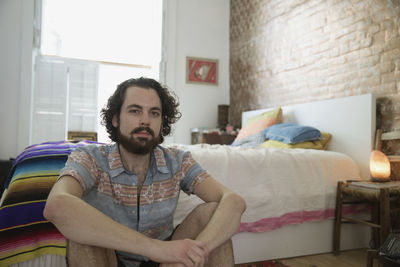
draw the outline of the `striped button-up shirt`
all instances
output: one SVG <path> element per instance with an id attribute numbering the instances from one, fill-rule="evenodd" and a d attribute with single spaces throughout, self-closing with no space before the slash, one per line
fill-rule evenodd
<path id="1" fill-rule="evenodd" d="M 90 145 L 78 148 L 70 154 L 65 167 L 61 170 L 60 177 L 67 175 L 71 176 L 79 182 L 84 191 L 83 200 L 118 222 L 127 226 L 152 238 L 163 240 L 170 236 L 173 230 L 173 214 L 177 206 L 180 189 L 189 194 L 193 193 L 197 185 L 209 176 L 192 157 L 190 153 L 173 148 L 166 148 L 159 146 L 151 153 L 150 163 L 144 183 L 139 193 L 137 188 L 138 180 L 137 175 L 125 169 L 123 165 L 117 144 L 109 145 Z M 134 266 L 134 260 L 147 260 L 144 257 L 123 252 L 117 251 L 117 255 L 122 261 L 131 260 Z"/>

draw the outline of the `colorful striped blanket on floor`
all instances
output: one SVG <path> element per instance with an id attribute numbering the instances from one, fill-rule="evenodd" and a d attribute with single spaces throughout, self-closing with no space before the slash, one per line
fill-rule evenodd
<path id="1" fill-rule="evenodd" d="M 47 254 L 66 255 L 66 239 L 53 225 L 43 217 L 43 211 L 48 194 L 54 183 L 58 177 L 60 171 L 64 166 L 68 156 L 75 148 L 96 142 L 88 141 L 81 141 L 77 143 L 63 142 L 49 142 L 31 146 L 26 148 L 15 160 L 6 184 L 1 206 L 0 209 L 0 266 L 6 266 L 29 260 Z"/>

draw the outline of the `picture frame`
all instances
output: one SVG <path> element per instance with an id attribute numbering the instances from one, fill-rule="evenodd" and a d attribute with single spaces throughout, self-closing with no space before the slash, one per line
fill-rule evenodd
<path id="1" fill-rule="evenodd" d="M 189 55 L 186 59 L 186 83 L 200 84 L 207 85 L 211 85 L 218 86 L 218 68 L 219 63 L 218 59 L 214 59 L 194 57 L 189 57 Z"/>
<path id="2" fill-rule="evenodd" d="M 97 132 L 91 132 L 73 131 L 68 131 L 68 140 L 75 141 L 88 140 L 93 141 L 97 141 Z"/>

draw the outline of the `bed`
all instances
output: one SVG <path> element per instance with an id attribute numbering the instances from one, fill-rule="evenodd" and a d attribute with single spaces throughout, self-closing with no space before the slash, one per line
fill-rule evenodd
<path id="1" fill-rule="evenodd" d="M 283 149 L 256 147 L 235 147 L 223 145 L 172 145 L 192 152 L 194 158 L 218 180 L 243 196 L 247 203 L 247 209 L 243 216 L 239 232 L 233 238 L 235 262 L 240 263 L 328 252 L 332 251 L 333 221 L 337 181 L 349 179 L 369 179 L 368 161 L 374 138 L 375 126 L 375 99 L 372 94 L 361 95 L 282 107 L 283 121 L 312 126 L 332 135 L 327 151 L 308 149 Z M 66 157 L 77 146 L 86 144 L 87 142 L 73 143 L 60 142 L 31 146 L 18 157 L 10 178 L 10 186 L 2 198 L 3 203 L 0 210 L 0 266 L 15 264 L 22 266 L 65 266 L 65 240 L 52 225 L 44 220 L 41 213 L 47 193 Z M 342 249 L 350 249 L 368 246 L 369 232 L 367 228 L 345 225 L 342 230 Z M 178 224 L 192 208 L 200 202 L 197 198 L 181 194 L 174 222 Z M 243 113 L 242 121 L 263 113 L 267 110 L 255 110 Z M 19 212 L 26 204 L 30 213 L 28 217 Z M 359 211 L 349 207 L 345 212 L 354 213 Z M 34 205 L 37 211 L 28 206 Z M 18 222 L 13 224 L 11 218 Z"/>
<path id="2" fill-rule="evenodd" d="M 243 216 L 239 233 L 233 237 L 235 263 L 241 263 L 331 252 L 333 241 L 333 223 L 337 181 L 351 179 L 369 179 L 369 155 L 374 143 L 375 123 L 375 99 L 372 94 L 361 95 L 282 107 L 283 121 L 313 126 L 332 135 L 327 151 L 300 149 L 279 149 L 247 148 L 211 145 L 180 146 L 180 148 L 191 151 L 195 159 L 213 175 L 226 185 L 243 196 L 247 203 L 247 209 Z M 345 225 L 342 229 L 342 239 L 341 246 L 343 250 L 368 247 L 370 237 L 369 228 L 355 225 Z M 196 199 L 182 194 L 180 198 L 175 221 L 179 222 L 190 208 L 198 203 Z M 242 119 L 243 123 L 250 117 L 267 111 L 263 109 L 243 113 Z M 360 212 L 360 216 L 364 216 L 362 212 L 349 208 L 343 212 L 351 213 Z"/>

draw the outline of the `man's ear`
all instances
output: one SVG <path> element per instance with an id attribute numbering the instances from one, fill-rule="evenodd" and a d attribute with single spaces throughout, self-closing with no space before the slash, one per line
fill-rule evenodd
<path id="1" fill-rule="evenodd" d="M 119 116 L 115 114 L 112 119 L 112 125 L 116 128 L 118 128 L 119 124 Z"/>

